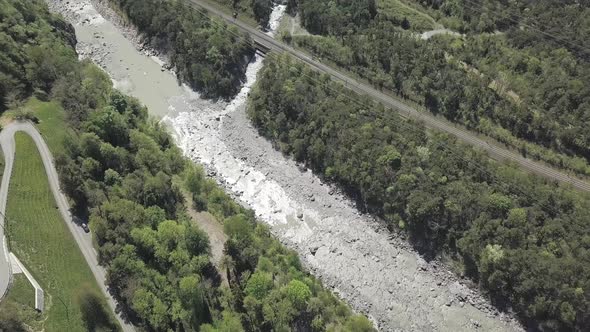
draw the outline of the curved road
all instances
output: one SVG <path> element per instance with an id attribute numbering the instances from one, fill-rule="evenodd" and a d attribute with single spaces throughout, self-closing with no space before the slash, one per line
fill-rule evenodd
<path id="1" fill-rule="evenodd" d="M 492 143 L 480 138 L 475 134 L 442 118 L 426 112 L 422 112 L 382 92 L 375 89 L 371 86 L 358 81 L 312 58 L 305 53 L 294 49 L 239 20 L 235 20 L 230 16 L 201 0 L 188 0 L 189 4 L 200 7 L 222 18 L 250 35 L 254 41 L 267 47 L 274 53 L 289 53 L 294 57 L 304 62 L 316 70 L 330 75 L 334 80 L 342 83 L 355 92 L 368 95 L 375 100 L 396 111 L 404 118 L 411 118 L 422 122 L 428 128 L 449 133 L 464 142 L 487 152 L 493 159 L 512 162 L 518 165 L 523 169 L 550 179 L 569 184 L 582 191 L 590 192 L 590 183 L 573 177 L 566 173 L 555 169 L 544 164 L 524 157 L 519 153 L 511 151 L 497 143 Z"/>
<path id="2" fill-rule="evenodd" d="M 5 127 L 0 133 L 0 143 L 5 157 L 5 168 L 0 187 L 0 223 L 4 226 L 4 215 L 8 196 L 10 178 L 15 154 L 15 146 L 14 133 L 21 131 L 27 133 L 34 141 L 41 156 L 52 192 L 62 217 L 73 236 L 106 298 L 111 309 L 116 313 L 116 303 L 106 288 L 106 270 L 98 264 L 96 252 L 93 247 L 91 234 L 84 232 L 81 227 L 77 226 L 73 221 L 68 202 L 64 194 L 60 191 L 58 174 L 54 165 L 52 155 L 42 136 L 30 122 L 13 122 Z M 0 226 L 0 241 L 2 241 L 0 257 L 0 298 L 6 293 L 11 275 L 11 270 L 7 259 L 8 255 L 4 232 L 4 228 Z M 120 314 L 115 314 L 123 331 L 130 332 L 135 330 L 133 326 L 122 318 Z"/>

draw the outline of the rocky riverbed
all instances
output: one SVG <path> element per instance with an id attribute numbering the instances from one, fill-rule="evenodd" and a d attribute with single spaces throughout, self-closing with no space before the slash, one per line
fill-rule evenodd
<path id="1" fill-rule="evenodd" d="M 270 143 L 258 135 L 246 117 L 245 105 L 248 94 L 264 61 L 258 55 L 248 67 L 247 80 L 238 96 L 229 103 L 204 100 L 198 94 L 178 83 L 174 75 L 165 65 L 165 58 L 143 45 L 142 40 L 131 27 L 125 25 L 103 2 L 86 0 L 48 0 L 53 10 L 61 13 L 76 27 L 80 57 L 90 58 L 109 74 L 117 87 L 146 104 L 153 115 L 169 126 L 179 145 L 189 158 L 204 165 L 209 173 L 237 199 L 254 210 L 261 221 L 269 224 L 274 234 L 284 243 L 298 252 L 309 270 L 360 312 L 367 314 L 382 331 L 471 331 L 478 328 L 484 331 L 517 331 L 522 329 L 510 316 L 498 312 L 478 293 L 438 262 L 428 263 L 409 247 L 403 237 L 389 233 L 378 220 L 358 212 L 350 201 L 335 188 L 323 182 L 310 172 L 274 150 Z M 281 19 L 276 11 L 272 19 Z"/>

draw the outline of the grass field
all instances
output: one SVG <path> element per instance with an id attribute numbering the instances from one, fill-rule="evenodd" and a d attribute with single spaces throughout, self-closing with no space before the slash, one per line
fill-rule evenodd
<path id="1" fill-rule="evenodd" d="M 84 284 L 100 293 L 98 286 L 71 234 L 61 217 L 54 201 L 39 153 L 32 139 L 26 133 L 17 133 L 15 137 L 16 141 L 16 152 L 7 205 L 7 211 L 13 251 L 34 276 L 45 291 L 46 310 L 43 316 L 43 327 L 45 331 L 84 331 L 81 314 L 76 304 L 77 293 Z"/>
<path id="2" fill-rule="evenodd" d="M 35 302 L 35 295 L 34 288 L 23 273 L 14 275 L 13 283 L 11 287 L 10 292 L 7 296 L 7 299 L 11 299 L 20 304 L 29 308 L 34 308 Z"/>
<path id="3" fill-rule="evenodd" d="M 74 135 L 65 123 L 66 119 L 66 114 L 62 107 L 56 102 L 42 102 L 35 98 L 31 98 L 25 105 L 25 107 L 31 110 L 39 120 L 39 122 L 36 126 L 41 133 L 50 149 L 53 154 L 62 153 L 63 151 L 63 141 L 67 135 Z"/>
<path id="4" fill-rule="evenodd" d="M 38 121 L 36 126 L 54 155 L 63 152 L 64 147 L 63 140 L 69 135 L 74 135 L 73 131 L 66 125 L 66 112 L 57 101 L 44 102 L 32 97 L 23 104 L 19 111 L 11 110 L 5 112 L 0 119 L 2 121 L 8 123 L 16 118 L 20 111 L 34 115 Z"/>
<path id="5" fill-rule="evenodd" d="M 377 0 L 378 11 L 383 15 L 396 22 L 401 22 L 404 17 L 409 21 L 411 30 L 422 32 L 442 27 L 434 19 L 427 14 L 418 10 L 399 0 Z"/>

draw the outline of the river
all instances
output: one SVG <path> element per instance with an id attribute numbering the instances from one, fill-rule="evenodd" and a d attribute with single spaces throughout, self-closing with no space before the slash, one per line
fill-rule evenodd
<path id="1" fill-rule="evenodd" d="M 243 88 L 231 102 L 214 102 L 200 98 L 199 94 L 178 83 L 174 74 L 163 68 L 161 59 L 138 50 L 134 31 L 117 25 L 117 18 L 101 5 L 87 0 L 71 0 L 67 3 L 51 0 L 52 9 L 62 13 L 75 26 L 80 56 L 90 58 L 110 75 L 116 87 L 137 98 L 149 108 L 151 114 L 167 125 L 186 156 L 204 166 L 229 193 L 254 210 L 260 221 L 269 225 L 273 233 L 285 244 L 298 252 L 305 266 L 358 311 L 368 315 L 382 331 L 471 331 L 478 328 L 485 331 L 516 331 L 521 329 L 509 316 L 497 312 L 486 300 L 437 262 L 427 263 L 409 247 L 405 240 L 391 235 L 372 217 L 360 214 L 349 200 L 332 187 L 275 150 L 269 142 L 259 136 L 246 117 L 245 108 L 248 94 L 263 63 L 263 59 L 257 55 L 248 67 Z M 273 13 L 270 34 L 276 29 L 284 8 L 278 5 Z"/>

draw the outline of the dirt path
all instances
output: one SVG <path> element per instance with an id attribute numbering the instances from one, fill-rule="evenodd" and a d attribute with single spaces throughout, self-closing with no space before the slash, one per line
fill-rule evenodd
<path id="1" fill-rule="evenodd" d="M 197 212 L 193 207 L 193 203 L 190 194 L 186 193 L 183 193 L 186 203 L 188 214 L 199 227 L 201 229 L 206 232 L 209 238 L 211 248 L 212 260 L 213 264 L 217 267 L 219 271 L 223 271 L 222 265 L 222 261 L 224 254 L 224 247 L 227 237 L 223 230 L 223 226 L 218 222 L 214 216 L 207 212 Z M 222 279 L 227 284 L 226 273 L 220 272 Z"/>
<path id="2" fill-rule="evenodd" d="M 306 29 L 301 26 L 300 20 L 300 16 L 301 15 L 297 14 L 293 16 L 287 14 L 283 16 L 281 23 L 279 27 L 279 31 L 284 31 L 288 32 L 292 36 L 305 36 L 310 34 Z"/>
<path id="3" fill-rule="evenodd" d="M 439 29 L 429 30 L 431 31 L 426 31 L 419 35 L 421 40 L 427 40 L 437 35 L 445 34 L 448 35 L 459 36 L 463 36 L 459 33 L 445 28 L 437 28 Z"/>
<path id="4" fill-rule="evenodd" d="M 415 13 L 423 17 L 432 22 L 434 30 L 435 29 L 444 29 L 444 26 L 431 16 L 429 14 L 419 10 L 408 4 L 404 1 L 403 0 L 399 0 L 398 3 L 402 6 Z"/>

